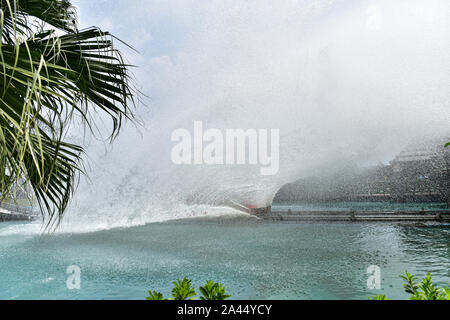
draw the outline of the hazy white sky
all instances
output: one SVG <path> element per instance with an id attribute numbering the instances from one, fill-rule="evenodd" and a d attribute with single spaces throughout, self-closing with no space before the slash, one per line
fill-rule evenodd
<path id="1" fill-rule="evenodd" d="M 269 0 L 230 1 L 166 0 L 75 0 L 82 28 L 95 25 L 114 34 L 138 50 L 134 52 L 119 44 L 129 61 L 137 66 L 134 70 L 139 88 L 149 97 L 145 98 L 148 108 L 139 109 L 149 130 L 167 133 L 161 139 L 167 139 L 174 128 L 188 125 L 195 120 L 204 120 L 214 127 L 281 128 L 287 156 L 313 154 L 323 151 L 319 145 L 329 145 L 329 152 L 336 153 L 332 146 L 342 149 L 365 161 L 386 161 L 404 143 L 416 135 L 448 126 L 450 120 L 448 88 L 450 73 L 450 2 L 445 0 L 324 0 L 320 1 L 300 0 L 275 1 Z"/>
<path id="2" fill-rule="evenodd" d="M 404 59 L 403 63 L 417 66 L 414 56 L 421 55 L 427 64 L 440 63 L 432 60 L 445 58 L 442 51 L 448 43 L 449 25 L 449 2 L 444 0 L 417 1 L 411 0 L 325 0 L 321 1 L 299 0 L 275 1 L 270 0 L 254 1 L 244 1 L 152 0 L 75 0 L 74 3 L 78 8 L 82 28 L 94 25 L 111 32 L 138 50 L 139 54 L 133 53 L 122 47 L 131 61 L 139 66 L 136 71 L 140 84 L 155 102 L 170 90 L 170 95 L 179 94 L 167 82 L 173 82 L 174 71 L 179 78 L 181 73 L 192 80 L 211 83 L 211 73 L 229 72 L 233 67 L 233 61 L 241 61 L 258 68 L 266 68 L 278 60 L 291 58 L 293 66 L 296 60 L 285 55 L 291 51 L 308 45 L 308 36 L 315 38 L 316 46 L 322 46 L 332 59 L 339 60 L 333 56 L 358 54 L 355 63 L 361 60 L 366 66 L 373 57 L 386 65 L 395 62 L 405 53 L 412 54 L 411 61 Z M 248 72 L 243 63 L 230 74 L 231 82 L 239 82 Z M 344 68 L 350 68 L 344 61 L 339 61 Z M 265 75 L 269 81 L 277 75 Z M 352 46 L 359 49 L 352 51 Z M 173 71 L 178 67 L 183 70 Z"/>

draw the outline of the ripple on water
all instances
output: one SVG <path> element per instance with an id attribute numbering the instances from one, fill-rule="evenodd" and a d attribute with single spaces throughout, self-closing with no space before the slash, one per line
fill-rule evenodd
<path id="1" fill-rule="evenodd" d="M 130 228 L 115 229 L 89 233 L 63 234 L 47 237 L 27 234 L 1 233 L 6 227 L 2 226 L 0 230 L 0 266 L 3 271 L 0 275 L 0 283 L 4 289 L 0 294 L 0 298 L 9 299 L 45 298 L 92 299 L 143 299 L 148 289 L 158 289 L 166 294 L 170 293 L 171 281 L 184 277 L 191 278 L 196 287 L 208 279 L 222 281 L 235 298 L 250 299 L 284 299 L 364 299 L 369 295 L 377 292 L 366 289 L 367 266 L 376 265 L 381 267 L 382 289 L 377 293 L 385 293 L 394 298 L 404 298 L 401 279 L 397 276 L 406 270 L 420 274 L 431 272 L 439 285 L 449 284 L 449 251 L 450 243 L 449 230 L 444 228 L 424 228 L 392 226 L 385 224 L 285 224 L 238 220 L 234 223 L 218 219 L 205 221 L 199 220 L 160 223 Z M 80 266 L 82 273 L 82 290 L 69 291 L 65 286 L 67 266 L 74 264 Z"/>

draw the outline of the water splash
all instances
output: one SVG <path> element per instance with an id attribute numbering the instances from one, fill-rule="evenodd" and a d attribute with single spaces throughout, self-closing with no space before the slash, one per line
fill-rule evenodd
<path id="1" fill-rule="evenodd" d="M 450 118 L 449 92 L 450 74 L 450 38 L 449 2 L 444 0 L 427 1 L 354 1 L 350 3 L 341 1 L 246 1 L 210 1 L 202 3 L 188 1 L 176 9 L 177 18 L 184 23 L 180 36 L 179 49 L 166 55 L 152 56 L 129 56 L 138 67 L 138 80 L 152 96 L 148 108 L 140 112 L 147 126 L 139 135 L 133 127 L 127 129 L 106 154 L 103 147 L 94 141 L 88 149 L 91 181 L 82 181 L 62 229 L 75 230 L 109 228 L 228 211 L 222 205 L 229 200 L 260 206 L 269 205 L 280 187 L 305 175 L 347 161 L 364 164 L 388 160 L 410 141 L 425 134 L 446 132 Z M 170 134 L 177 128 L 191 128 L 195 120 L 201 120 L 210 128 L 224 129 L 231 128 L 280 128 L 280 172 L 276 176 L 262 177 L 257 166 L 175 166 L 170 159 L 171 143 Z M 147 14 L 148 10 L 133 2 L 128 6 L 138 16 Z M 111 7 L 113 17 L 122 13 L 123 2 L 119 1 Z M 167 4 L 169 14 L 175 9 Z M 158 5 L 149 3 L 155 11 Z"/>

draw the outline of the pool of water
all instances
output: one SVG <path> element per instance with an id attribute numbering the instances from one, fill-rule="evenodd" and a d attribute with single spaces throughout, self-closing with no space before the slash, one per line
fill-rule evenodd
<path id="1" fill-rule="evenodd" d="M 184 277 L 191 278 L 196 288 L 208 279 L 223 282 L 234 299 L 366 299 L 369 294 L 383 293 L 392 298 L 407 298 L 402 291 L 402 280 L 397 276 L 405 270 L 422 275 L 430 271 L 439 285 L 447 285 L 450 281 L 450 229 L 446 227 L 411 227 L 382 224 L 300 223 L 290 224 L 264 222 L 251 218 L 216 218 L 211 219 L 176 221 L 87 233 L 69 233 L 44 236 L 22 232 L 22 226 L 9 223 L 0 224 L 0 299 L 144 299 L 148 289 L 158 290 L 167 295 L 170 291 L 172 280 Z M 76 264 L 81 269 L 81 289 L 69 290 L 66 285 L 66 268 Z M 371 290 L 367 288 L 367 269 L 372 264 L 381 268 L 381 290 Z"/>

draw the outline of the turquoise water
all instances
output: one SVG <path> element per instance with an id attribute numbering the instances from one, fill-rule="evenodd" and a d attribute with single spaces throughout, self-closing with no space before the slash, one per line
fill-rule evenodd
<path id="1" fill-rule="evenodd" d="M 325 223 L 291 224 L 262 222 L 252 218 L 218 218 L 209 220 L 190 220 L 150 224 L 143 226 L 75 234 L 59 234 L 49 237 L 20 233 L 21 227 L 10 224 L 0 224 L 0 299 L 143 299 L 148 289 L 160 290 L 167 295 L 170 291 L 171 281 L 181 277 L 190 277 L 198 288 L 207 278 L 223 282 L 235 299 L 364 299 L 372 293 L 384 293 L 393 298 L 406 298 L 402 291 L 402 283 L 398 276 L 405 270 L 422 275 L 428 271 L 434 275 L 437 283 L 441 285 L 450 283 L 450 229 L 446 227 L 405 227 L 386 224 L 356 224 Z M 81 270 L 81 290 L 69 290 L 66 286 L 66 268 L 71 265 L 78 265 Z M 367 276 L 366 269 L 371 265 L 378 265 L 381 269 L 381 290 L 369 290 L 366 286 Z"/>

